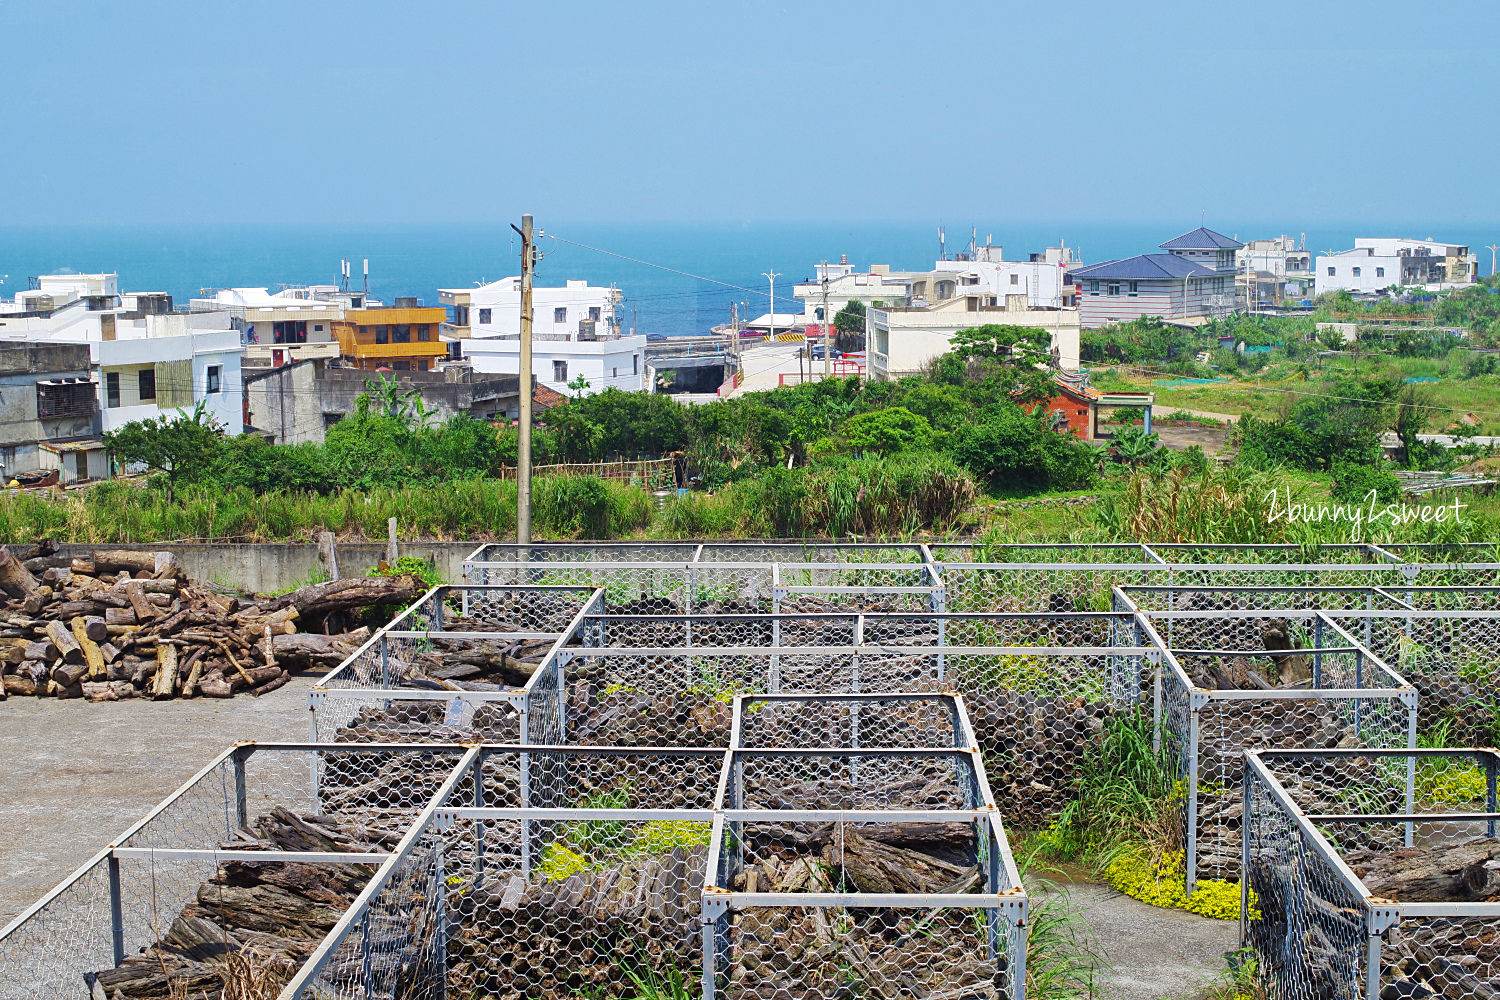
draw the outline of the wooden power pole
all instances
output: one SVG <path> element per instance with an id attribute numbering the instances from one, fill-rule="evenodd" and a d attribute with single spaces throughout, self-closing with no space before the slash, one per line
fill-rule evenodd
<path id="1" fill-rule="evenodd" d="M 532 215 L 524 214 L 519 232 L 522 240 L 521 257 L 521 286 L 520 323 L 518 460 L 517 465 L 517 542 L 524 545 L 531 542 L 533 368 L 533 276 L 535 257 Z"/>
<path id="2" fill-rule="evenodd" d="M 831 361 L 831 347 L 829 331 L 832 319 L 829 313 L 827 260 L 823 261 L 822 288 L 823 322 L 822 326 L 824 353 L 824 373 L 825 379 L 831 378 L 832 374 Z"/>

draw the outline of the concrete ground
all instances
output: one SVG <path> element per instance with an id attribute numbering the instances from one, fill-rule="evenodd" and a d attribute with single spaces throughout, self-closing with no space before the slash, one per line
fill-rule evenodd
<path id="1" fill-rule="evenodd" d="M 116 836 L 235 741 L 305 741 L 308 737 L 308 690 L 313 678 L 305 675 L 262 697 L 159 702 L 140 700 L 95 704 L 80 700 L 10 698 L 0 706 L 0 844 L 9 845 L 0 855 L 0 927 L 10 920 L 110 842 Z"/>
<path id="2" fill-rule="evenodd" d="M 1146 905 L 1107 886 L 1087 884 L 1066 885 L 1072 905 L 1091 926 L 1097 948 L 1111 967 L 1102 974 L 1101 996 L 1110 1000 L 1147 1000 L 1193 998 L 1227 971 L 1225 955 L 1238 947 L 1238 923 L 1211 919 L 1178 910 L 1169 910 Z"/>
<path id="3" fill-rule="evenodd" d="M 1228 431 L 1224 429 L 1203 427 L 1178 427 L 1154 425 L 1153 430 L 1158 433 L 1161 445 L 1172 450 L 1183 451 L 1194 445 L 1199 446 L 1210 459 L 1226 449 Z"/>

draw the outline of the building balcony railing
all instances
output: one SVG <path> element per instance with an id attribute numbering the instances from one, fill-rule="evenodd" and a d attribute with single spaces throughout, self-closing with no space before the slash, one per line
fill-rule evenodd
<path id="1" fill-rule="evenodd" d="M 615 332 L 602 333 L 594 335 L 580 335 L 573 333 L 545 333 L 533 332 L 533 342 L 582 342 L 586 343 L 621 340 L 622 334 Z M 519 341 L 521 335 L 507 333 L 497 335 L 488 339 L 507 341 Z"/>

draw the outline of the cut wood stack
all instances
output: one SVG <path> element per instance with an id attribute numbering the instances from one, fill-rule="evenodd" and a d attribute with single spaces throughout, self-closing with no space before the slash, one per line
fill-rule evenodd
<path id="1" fill-rule="evenodd" d="M 117 966 L 88 976 L 92 996 L 106 1000 L 173 1000 L 177 998 L 274 997 L 353 902 L 375 870 L 374 864 L 263 862 L 248 859 L 223 862 L 156 942 Z M 374 852 L 386 849 L 349 833 L 327 817 L 297 815 L 279 806 L 222 847 L 240 850 Z"/>
<path id="2" fill-rule="evenodd" d="M 0 696 L 82 697 L 97 702 L 139 697 L 160 700 L 197 697 L 228 698 L 241 691 L 261 695 L 285 685 L 294 669 L 337 665 L 369 637 L 366 629 L 334 637 L 299 631 L 349 608 L 412 599 L 422 586 L 414 577 L 368 578 L 311 586 L 261 604 L 223 595 L 190 581 L 172 553 L 128 550 L 101 550 L 66 561 L 43 554 L 24 561 L 9 547 L 0 546 L 0 676 Z"/>

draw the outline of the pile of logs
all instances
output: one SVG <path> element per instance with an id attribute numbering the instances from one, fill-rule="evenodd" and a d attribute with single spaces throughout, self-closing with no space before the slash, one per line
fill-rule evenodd
<path id="1" fill-rule="evenodd" d="M 673 980 L 693 984 L 701 973 L 703 924 L 700 913 L 707 847 L 695 846 L 588 868 L 554 880 L 535 872 L 529 880 L 516 869 L 501 871 L 475 883 L 455 886 L 449 893 L 447 910 L 458 919 L 449 939 L 447 995 L 502 1000 L 570 1000 L 582 996 L 644 996 L 644 984 L 662 984 L 661 996 L 678 995 L 665 986 Z"/>
<path id="2" fill-rule="evenodd" d="M 185 906 L 158 941 L 114 968 L 87 975 L 92 996 L 104 1000 L 158 1000 L 275 997 L 348 908 L 375 870 L 374 864 L 339 864 L 237 860 L 221 862 L 215 875 L 197 888 L 194 900 Z M 354 836 L 326 817 L 297 815 L 278 806 L 221 847 L 240 850 L 371 852 L 386 849 Z"/>
<path id="3" fill-rule="evenodd" d="M 337 636 L 314 634 L 310 629 L 349 609 L 411 599 L 422 586 L 414 577 L 365 578 L 314 585 L 259 604 L 223 595 L 189 580 L 171 553 L 105 549 L 69 560 L 52 557 L 46 546 L 30 546 L 18 551 L 0 545 L 0 670 L 0 700 L 8 696 L 81 697 L 98 702 L 140 697 L 156 700 L 197 697 L 228 698 L 241 691 L 259 695 L 286 685 L 292 670 L 336 666 L 369 637 L 365 628 Z"/>
<path id="4" fill-rule="evenodd" d="M 987 929 L 975 911 L 955 907 L 926 910 L 834 910 L 816 907 L 766 907 L 741 910 L 731 931 L 727 973 L 735 996 L 774 998 L 844 996 L 849 983 L 859 983 L 872 996 L 992 1000 L 1004 995 L 1008 954 L 988 955 L 983 939 Z M 964 824 L 802 824 L 751 827 L 746 833 L 746 866 L 734 877 L 734 889 L 749 892 L 969 893 L 983 888 L 972 828 Z"/>
<path id="5" fill-rule="evenodd" d="M 1349 891 L 1311 879 L 1268 853 L 1252 862 L 1252 884 L 1261 898 L 1261 918 L 1252 924 L 1251 935 L 1262 942 L 1262 968 L 1284 981 L 1309 984 L 1307 996 L 1348 995 L 1337 987 L 1362 979 L 1367 939 L 1363 912 L 1354 906 Z M 1381 997 L 1445 997 L 1500 1000 L 1500 936 L 1491 917 L 1407 917 L 1384 935 L 1380 945 Z M 1341 855 L 1374 897 L 1405 902 L 1500 902 L 1500 842 L 1484 837 L 1466 841 L 1446 841 L 1391 850 L 1349 849 Z"/>
<path id="6" fill-rule="evenodd" d="M 1076 786 L 1085 753 L 1098 738 L 1109 710 L 1107 703 L 1082 698 L 1040 695 L 1028 692 L 965 692 L 969 717 L 979 740 L 991 789 L 999 801 L 1005 802 L 1005 822 L 1024 828 L 1045 828 L 1076 795 Z"/>

